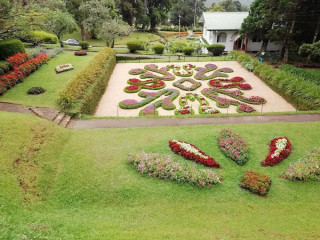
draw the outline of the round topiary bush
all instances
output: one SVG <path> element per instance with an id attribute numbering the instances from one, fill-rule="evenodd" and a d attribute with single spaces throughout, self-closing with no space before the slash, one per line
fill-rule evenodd
<path id="1" fill-rule="evenodd" d="M 192 47 L 184 47 L 186 48 L 182 48 L 184 49 L 182 50 L 185 55 L 190 55 L 188 56 L 192 55 L 193 51 L 194 53 L 194 48 Z"/>
<path id="2" fill-rule="evenodd" d="M 164 45 L 160 44 L 156 44 L 158 45 L 153 46 L 153 51 L 154 49 L 155 54 L 163 54 L 164 50 Z"/>
<path id="3" fill-rule="evenodd" d="M 85 41 L 80 41 L 79 44 L 82 50 L 87 50 L 89 47 L 89 43 Z"/>
<path id="4" fill-rule="evenodd" d="M 207 45 L 207 50 L 215 56 L 218 56 L 222 54 L 225 48 L 225 45 L 219 44 L 213 44 L 208 46 Z"/>
<path id="5" fill-rule="evenodd" d="M 127 42 L 127 46 L 130 51 L 130 53 L 134 53 L 139 50 L 143 50 L 144 49 L 143 46 L 143 42 L 141 41 L 136 40 L 134 41 L 129 41 Z"/>
<path id="6" fill-rule="evenodd" d="M 0 60 L 3 60 L 10 56 L 12 56 L 16 54 L 17 53 L 24 53 L 25 51 L 25 49 L 21 41 L 16 39 L 8 39 L 6 40 L 0 40 Z"/>
<path id="7" fill-rule="evenodd" d="M 46 91 L 44 88 L 40 87 L 33 87 L 28 90 L 27 94 L 32 95 L 37 95 L 45 93 Z"/>

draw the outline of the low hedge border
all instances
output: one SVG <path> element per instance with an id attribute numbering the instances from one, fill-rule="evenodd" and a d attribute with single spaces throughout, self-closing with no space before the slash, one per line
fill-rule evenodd
<path id="1" fill-rule="evenodd" d="M 299 110 L 303 111 L 310 110 L 320 110 L 320 87 L 314 83 L 304 81 L 300 78 L 298 78 L 293 75 L 282 70 L 276 69 L 264 63 L 259 62 L 258 60 L 251 56 L 243 52 L 237 51 L 232 51 L 231 55 L 240 63 L 244 65 L 250 61 L 254 67 L 253 72 L 262 80 L 276 92 L 282 96 Z"/>
<path id="2" fill-rule="evenodd" d="M 60 99 L 59 97 L 58 103 L 60 107 L 63 111 L 75 114 L 93 114 L 108 84 L 111 75 L 113 71 L 116 64 L 116 56 L 114 51 L 110 48 L 106 48 L 95 56 L 93 60 L 81 71 L 76 75 L 73 79 L 60 94 Z"/>

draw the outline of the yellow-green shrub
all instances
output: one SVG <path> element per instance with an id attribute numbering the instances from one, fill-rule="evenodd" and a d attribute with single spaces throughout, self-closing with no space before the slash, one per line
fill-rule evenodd
<path id="1" fill-rule="evenodd" d="M 42 43 L 54 44 L 58 43 L 58 39 L 56 35 L 52 34 L 42 31 L 32 31 L 31 33 L 31 37 L 35 42 Z"/>
<path id="2" fill-rule="evenodd" d="M 95 56 L 93 60 L 81 71 L 77 74 L 74 78 L 60 94 L 59 105 L 62 110 L 72 113 L 81 114 L 93 114 L 108 84 L 111 75 L 116 64 L 116 57 L 114 51 L 110 48 L 106 48 Z"/>

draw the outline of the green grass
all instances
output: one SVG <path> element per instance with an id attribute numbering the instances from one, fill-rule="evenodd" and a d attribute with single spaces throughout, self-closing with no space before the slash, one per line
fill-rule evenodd
<path id="1" fill-rule="evenodd" d="M 319 215 L 320 187 L 319 182 L 290 182 L 279 177 L 288 167 L 290 162 L 295 162 L 306 154 L 305 152 L 320 146 L 319 130 L 320 122 L 308 123 L 285 123 L 165 127 L 98 130 L 66 130 L 55 126 L 51 123 L 21 114 L 0 113 L 1 150 L 0 155 L 0 239 L 7 239 L 170 239 L 319 239 L 320 223 Z M 167 141 L 171 139 L 178 139 L 195 144 L 208 154 L 212 155 L 223 167 L 218 171 L 223 175 L 224 183 L 202 189 L 196 187 L 139 175 L 135 169 L 127 163 L 127 156 L 138 151 L 155 152 L 172 155 L 177 162 L 188 162 L 170 152 Z M 233 131 L 246 139 L 250 150 L 250 161 L 243 167 L 238 166 L 223 155 L 217 147 L 216 138 L 219 131 L 229 126 Z M 248 168 L 266 174 L 272 178 L 271 190 L 267 198 L 256 196 L 238 187 L 241 174 Z M 278 166 L 266 168 L 260 167 L 260 163 L 268 153 L 268 144 L 271 139 L 280 136 L 287 136 L 293 144 L 293 154 Z M 19 184 L 18 179 L 22 182 L 30 180 L 34 187 L 23 191 Z M 22 171 L 23 162 L 29 171 Z M 16 159 L 20 159 L 20 164 L 15 165 Z M 31 203 L 25 203 L 24 198 L 28 199 Z M 38 191 L 39 196 L 31 194 Z"/>
<path id="2" fill-rule="evenodd" d="M 95 55 L 95 53 L 90 53 L 86 56 L 74 56 L 74 52 L 64 52 L 59 54 L 56 58 L 49 60 L 47 64 L 42 66 L 35 72 L 25 79 L 24 82 L 19 84 L 15 86 L 2 96 L 0 96 L 0 102 L 9 102 L 16 103 L 28 106 L 33 106 L 46 107 L 57 108 L 56 102 L 59 96 L 60 92 L 77 73 L 84 68 Z M 75 70 L 73 70 L 59 74 L 55 74 L 55 67 L 59 65 L 67 64 L 68 63 L 73 64 Z M 27 92 L 31 87 L 42 87 L 46 89 L 46 93 L 39 95 L 28 95 Z"/>
<path id="3" fill-rule="evenodd" d="M 320 79 L 320 69 L 304 69 L 304 71 L 309 72 L 319 77 Z"/>
<path id="4" fill-rule="evenodd" d="M 132 32 L 128 37 L 126 36 L 121 36 L 116 39 L 115 43 L 115 47 L 126 47 L 127 40 L 128 41 L 136 40 L 147 41 L 153 43 L 159 43 L 160 39 L 161 38 L 157 35 L 151 33 L 145 32 Z M 81 40 L 81 36 L 80 31 L 77 31 L 71 34 L 67 34 L 63 36 L 63 40 L 72 39 Z M 103 40 L 93 39 L 88 39 L 89 44 L 93 46 L 105 47 L 107 43 Z"/>

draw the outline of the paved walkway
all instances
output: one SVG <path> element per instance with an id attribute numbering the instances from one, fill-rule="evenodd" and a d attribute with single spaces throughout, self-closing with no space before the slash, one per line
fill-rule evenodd
<path id="1" fill-rule="evenodd" d="M 76 129 L 90 129 L 113 128 L 121 128 L 144 127 L 171 126 L 199 125 L 218 124 L 238 124 L 257 123 L 280 122 L 313 122 L 320 121 L 320 114 L 297 114 L 293 115 L 266 115 L 256 116 L 222 117 L 189 118 L 161 118 L 139 119 L 103 119 L 81 120 L 72 120 L 67 128 Z"/>
<path id="2" fill-rule="evenodd" d="M 244 116 L 234 117 L 216 117 L 194 118 L 153 118 L 145 119 L 147 118 L 115 119 L 96 119 L 84 120 L 74 119 L 70 120 L 68 116 L 56 110 L 48 108 L 27 107 L 17 104 L 0 102 L 0 111 L 21 113 L 26 114 L 33 114 L 39 117 L 52 121 L 61 126 L 73 129 L 92 129 L 115 128 L 153 127 L 164 126 L 176 126 L 197 125 L 220 124 L 240 124 L 257 123 L 280 122 L 313 122 L 320 121 L 320 113 L 310 114 L 277 115 Z"/>

